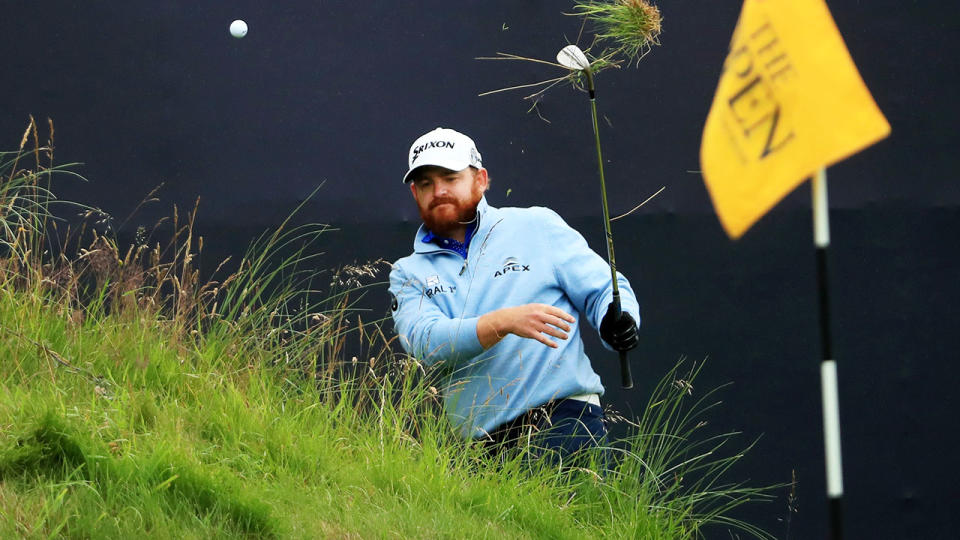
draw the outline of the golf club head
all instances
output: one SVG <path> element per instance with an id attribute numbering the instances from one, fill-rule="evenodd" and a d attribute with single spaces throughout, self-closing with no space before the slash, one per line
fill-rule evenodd
<path id="1" fill-rule="evenodd" d="M 571 44 L 560 50 L 557 55 L 557 61 L 565 67 L 571 70 L 589 70 L 591 64 L 582 50 L 576 45 Z"/>

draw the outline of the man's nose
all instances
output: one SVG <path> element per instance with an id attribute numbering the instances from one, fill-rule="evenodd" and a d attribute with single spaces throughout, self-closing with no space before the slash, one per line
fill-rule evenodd
<path id="1" fill-rule="evenodd" d="M 434 197 L 445 195 L 447 191 L 446 187 L 443 183 L 439 182 L 434 182 Z"/>

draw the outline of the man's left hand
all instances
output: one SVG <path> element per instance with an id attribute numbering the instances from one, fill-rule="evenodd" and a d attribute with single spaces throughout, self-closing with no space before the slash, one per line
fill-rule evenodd
<path id="1" fill-rule="evenodd" d="M 639 341 L 637 324 L 630 314 L 624 311 L 619 311 L 613 302 L 608 307 L 607 311 L 601 322 L 600 329 L 600 334 L 603 340 L 615 350 L 619 352 L 628 351 L 636 347 Z"/>

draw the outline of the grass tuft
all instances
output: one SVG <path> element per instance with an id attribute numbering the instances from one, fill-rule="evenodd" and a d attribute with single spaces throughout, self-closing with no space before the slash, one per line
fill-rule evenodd
<path id="1" fill-rule="evenodd" d="M 595 56 L 610 64 L 611 59 L 624 58 L 627 64 L 636 64 L 655 45 L 660 45 L 659 38 L 662 25 L 662 18 L 658 7 L 644 0 L 578 0 L 574 7 L 574 14 L 582 17 L 593 24 L 597 30 L 595 34 L 596 41 L 605 44 L 604 51 Z"/>
<path id="2" fill-rule="evenodd" d="M 5 450 L 0 456 L 0 481 L 19 475 L 27 475 L 58 479 L 70 476 L 86 466 L 87 461 L 85 453 L 73 436 L 68 431 L 61 417 L 53 411 L 46 411 L 39 419 L 29 435 L 16 440 L 11 448 Z"/>
<path id="3" fill-rule="evenodd" d="M 659 8 L 645 0 L 576 0 L 571 15 L 580 17 L 584 20 L 575 44 L 579 45 L 588 22 L 594 31 L 592 39 L 582 49 L 590 64 L 590 71 L 593 75 L 612 68 L 619 68 L 623 65 L 638 66 L 641 59 L 656 45 L 660 45 L 659 36 L 662 29 L 662 19 Z M 529 112 L 536 110 L 541 119 L 550 122 L 539 113 L 538 106 L 548 91 L 556 86 L 569 85 L 575 89 L 584 90 L 589 86 L 583 71 L 572 71 L 552 59 L 548 61 L 509 53 L 497 52 L 495 56 L 478 57 L 479 60 L 496 60 L 519 61 L 549 66 L 561 70 L 563 74 L 535 82 L 511 86 L 483 92 L 478 95 L 483 96 L 515 90 L 534 91 L 523 98 L 532 102 Z"/>

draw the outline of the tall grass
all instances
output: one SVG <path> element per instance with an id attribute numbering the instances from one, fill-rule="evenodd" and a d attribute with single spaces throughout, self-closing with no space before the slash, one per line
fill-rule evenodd
<path id="1" fill-rule="evenodd" d="M 23 148 L 4 159 L 1 177 L 21 182 L 0 190 L 0 206 L 22 208 L 0 217 L 4 250 L 0 262 L 0 537 L 363 537 L 579 537 L 696 538 L 711 524 L 765 538 L 764 532 L 729 518 L 732 509 L 766 492 L 721 481 L 741 452 L 720 455 L 734 434 L 698 439 L 698 419 L 711 405 L 708 395 L 690 404 L 689 383 L 700 367 L 683 377 L 669 372 L 627 440 L 614 444 L 618 463 L 608 472 L 588 462 L 574 467 L 532 466 L 521 456 L 493 463 L 482 447 L 460 440 L 442 414 L 435 375 L 395 349 L 394 340 L 355 308 L 360 274 L 370 279 L 376 267 L 348 268 L 330 276 L 318 270 L 318 243 L 329 230 L 320 224 L 293 226 L 291 219 L 256 240 L 231 273 L 202 282 L 196 266 L 204 242 L 194 232 L 195 209 L 184 217 L 174 210 L 171 238 L 161 245 L 152 230 L 133 246 L 121 248 L 115 238 L 81 226 L 53 241 L 48 204 L 11 203 L 12 198 L 40 192 L 50 203 L 49 166 L 26 162 Z M 346 340 L 362 345 L 362 358 L 347 358 Z M 26 247 L 55 244 L 60 250 Z"/>

